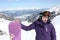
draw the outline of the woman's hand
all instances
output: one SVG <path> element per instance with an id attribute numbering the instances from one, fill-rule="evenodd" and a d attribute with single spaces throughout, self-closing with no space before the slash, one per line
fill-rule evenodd
<path id="1" fill-rule="evenodd" d="M 12 34 L 10 36 L 10 40 L 12 40 L 15 36 L 16 35 Z"/>

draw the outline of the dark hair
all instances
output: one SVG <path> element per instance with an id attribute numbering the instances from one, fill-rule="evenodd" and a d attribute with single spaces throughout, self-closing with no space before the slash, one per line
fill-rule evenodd
<path id="1" fill-rule="evenodd" d="M 45 11 L 41 13 L 39 13 L 39 15 L 46 16 L 50 16 L 51 12 L 50 14 L 50 11 Z"/>

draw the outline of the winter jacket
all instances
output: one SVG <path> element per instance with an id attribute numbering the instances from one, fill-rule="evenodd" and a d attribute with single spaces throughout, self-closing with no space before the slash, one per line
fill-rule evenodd
<path id="1" fill-rule="evenodd" d="M 55 29 L 52 23 L 50 22 L 45 23 L 40 20 L 37 20 L 34 22 L 29 26 L 28 27 L 22 24 L 21 23 L 22 29 L 23 29 L 27 31 L 29 31 L 33 29 L 35 29 L 36 33 L 36 40 L 56 40 L 56 34 Z"/>

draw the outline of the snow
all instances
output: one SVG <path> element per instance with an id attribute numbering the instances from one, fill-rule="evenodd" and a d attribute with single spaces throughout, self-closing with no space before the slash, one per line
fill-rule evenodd
<path id="1" fill-rule="evenodd" d="M 21 34 L 21 40 L 35 40 L 36 32 L 35 34 L 35 29 L 34 29 L 30 31 L 26 31 L 22 29 Z M 23 21 L 22 24 L 26 25 L 24 26 L 28 26 L 33 23 L 28 23 L 27 21 Z"/>
<path id="2" fill-rule="evenodd" d="M 8 26 L 10 22 L 11 21 L 6 20 L 2 18 L 0 18 L 0 31 L 1 29 L 4 34 L 2 35 L 0 35 L 0 40 L 10 40 L 9 31 Z"/>
<path id="3" fill-rule="evenodd" d="M 60 6 L 57 6 L 53 7 L 49 9 L 47 10 L 51 12 L 54 11 L 59 11 L 60 13 Z"/>
<path id="4" fill-rule="evenodd" d="M 57 40 L 60 40 L 60 16 L 56 16 L 52 21 L 52 23 L 54 26 L 56 30 L 56 32 Z"/>

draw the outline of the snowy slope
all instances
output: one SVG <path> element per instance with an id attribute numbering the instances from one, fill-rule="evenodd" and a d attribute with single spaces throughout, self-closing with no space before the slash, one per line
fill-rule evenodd
<path id="1" fill-rule="evenodd" d="M 60 16 L 56 16 L 52 21 L 53 24 L 56 30 L 57 40 L 60 40 Z"/>
<path id="2" fill-rule="evenodd" d="M 21 40 L 35 40 L 35 38 L 36 34 L 34 29 L 30 31 L 26 31 L 22 29 L 21 34 Z M 31 23 L 26 22 L 28 21 L 24 21 L 21 23 L 27 26 L 29 26 Z"/>
<path id="3" fill-rule="evenodd" d="M 10 40 L 9 31 L 8 26 L 11 21 L 6 20 L 2 18 L 0 18 L 0 31 L 1 29 L 0 34 L 0 40 Z M 1 30 L 3 34 L 1 36 Z"/>

